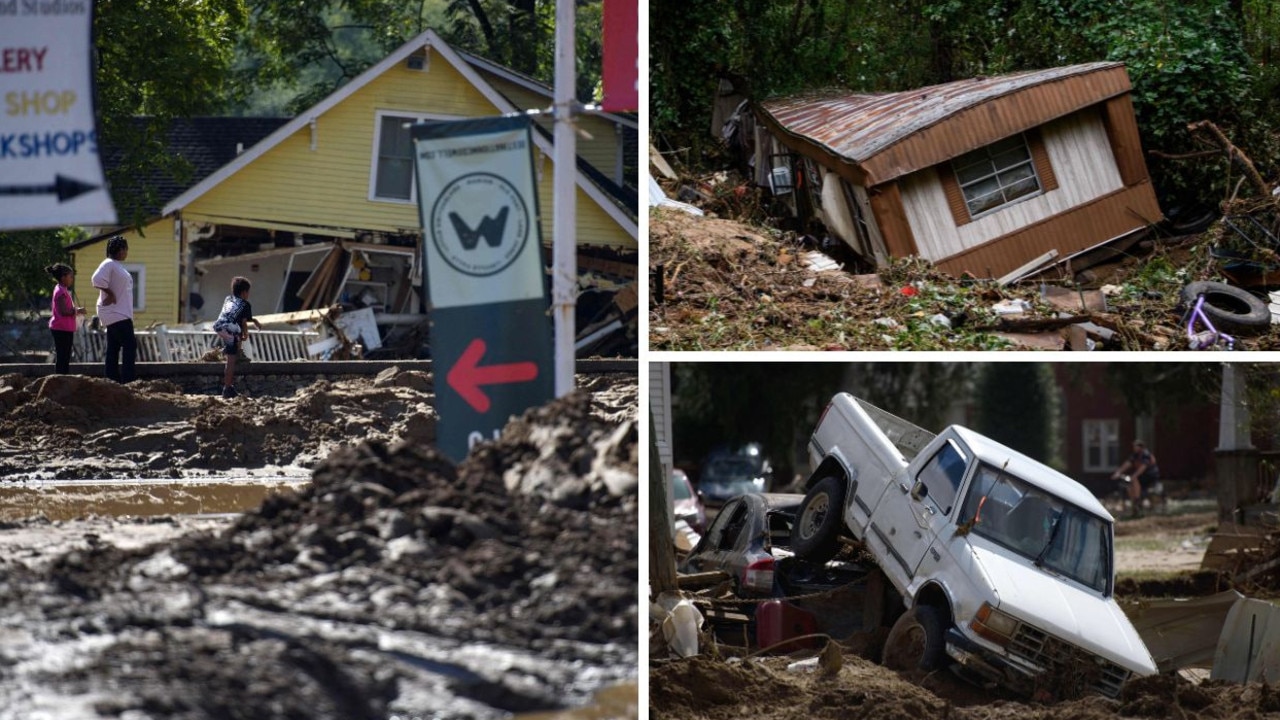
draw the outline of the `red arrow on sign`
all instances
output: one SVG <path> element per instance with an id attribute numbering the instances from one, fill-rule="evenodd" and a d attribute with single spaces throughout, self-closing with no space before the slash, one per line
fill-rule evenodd
<path id="1" fill-rule="evenodd" d="M 446 381 L 472 408 L 481 413 L 487 412 L 491 405 L 489 397 L 481 390 L 481 386 L 525 382 L 535 379 L 538 374 L 538 366 L 532 362 L 520 362 L 479 367 L 479 363 L 488 347 L 482 339 L 476 338 L 470 342 L 456 363 L 447 373 Z"/>

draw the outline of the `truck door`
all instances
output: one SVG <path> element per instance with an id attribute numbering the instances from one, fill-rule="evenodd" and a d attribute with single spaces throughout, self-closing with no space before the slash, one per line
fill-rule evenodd
<path id="1" fill-rule="evenodd" d="M 948 524 L 958 499 L 958 491 L 970 459 L 968 453 L 954 440 L 948 439 L 922 464 L 912 464 L 886 492 L 875 509 L 867 538 L 868 542 L 880 545 L 885 558 L 886 570 L 892 573 L 903 572 L 908 579 L 914 575 L 923 557 L 938 535 Z"/>

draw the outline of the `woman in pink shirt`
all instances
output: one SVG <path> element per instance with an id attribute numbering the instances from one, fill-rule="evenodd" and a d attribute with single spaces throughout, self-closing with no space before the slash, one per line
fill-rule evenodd
<path id="1" fill-rule="evenodd" d="M 73 269 L 62 263 L 47 266 L 46 270 L 56 281 L 51 303 L 52 315 L 49 325 L 54 339 L 56 355 L 56 372 L 60 374 L 68 374 L 73 339 L 77 326 L 77 316 L 85 314 L 85 308 L 76 306 L 70 289 L 74 279 Z"/>

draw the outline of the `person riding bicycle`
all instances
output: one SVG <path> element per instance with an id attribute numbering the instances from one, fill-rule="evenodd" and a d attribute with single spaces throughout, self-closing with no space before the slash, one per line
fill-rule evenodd
<path id="1" fill-rule="evenodd" d="M 1142 498 L 1152 491 L 1159 482 L 1159 467 L 1156 459 L 1142 440 L 1134 440 L 1132 445 L 1133 453 L 1110 477 L 1114 480 L 1119 480 L 1124 476 L 1128 476 L 1128 495 L 1132 505 L 1132 517 L 1140 517 Z"/>

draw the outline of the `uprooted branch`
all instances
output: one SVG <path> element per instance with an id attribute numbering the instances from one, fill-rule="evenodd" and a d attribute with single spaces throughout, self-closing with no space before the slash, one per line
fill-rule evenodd
<path id="1" fill-rule="evenodd" d="M 1262 197 L 1270 197 L 1270 191 L 1251 159 L 1239 148 L 1232 143 L 1217 125 L 1210 121 L 1205 120 L 1188 124 L 1188 129 L 1193 135 L 1208 136 L 1208 140 L 1228 155 L 1229 159 L 1240 167 L 1245 175 Z"/>

